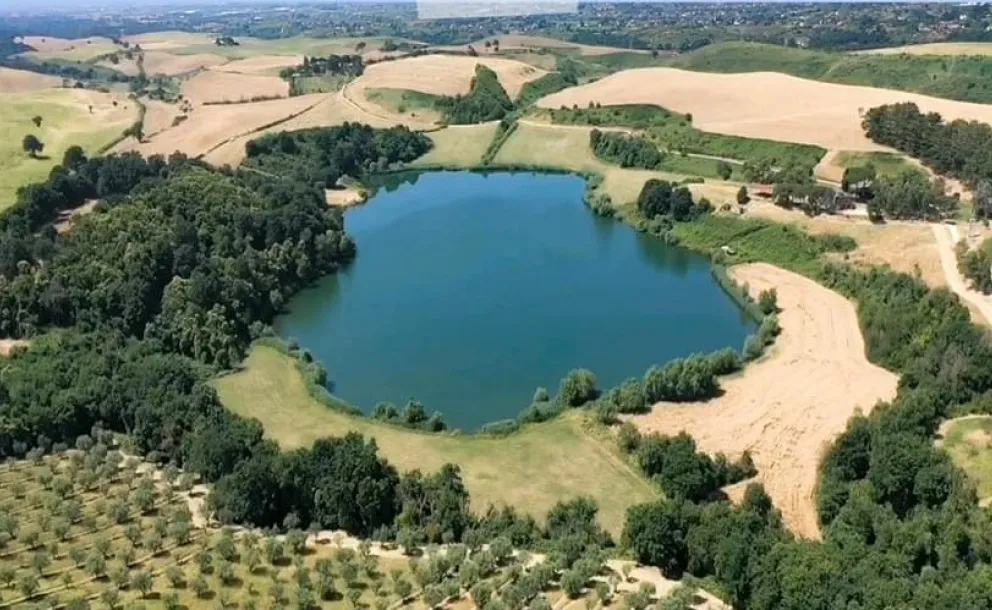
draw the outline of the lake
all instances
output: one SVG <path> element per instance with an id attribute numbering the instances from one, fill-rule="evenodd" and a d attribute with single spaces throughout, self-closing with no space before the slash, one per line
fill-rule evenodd
<path id="1" fill-rule="evenodd" d="M 275 323 L 280 336 L 295 339 L 326 366 L 333 394 L 369 413 L 380 400 L 402 406 L 410 397 L 443 414 L 449 427 L 473 430 L 488 422 L 513 417 L 529 405 L 536 387 L 544 386 L 553 396 L 560 378 L 573 368 L 588 368 L 597 374 L 599 388 L 608 388 L 631 376 L 641 377 L 648 367 L 682 356 L 729 347 L 739 348 L 755 326 L 715 281 L 707 258 L 638 233 L 625 224 L 596 216 L 583 205 L 584 179 L 575 176 L 531 173 L 430 172 L 390 190 L 380 190 L 368 203 L 345 213 L 345 224 L 359 251 L 352 265 L 296 296 Z"/>

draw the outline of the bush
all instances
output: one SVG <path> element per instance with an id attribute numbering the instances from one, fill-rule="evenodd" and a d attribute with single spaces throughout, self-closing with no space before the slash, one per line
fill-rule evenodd
<path id="1" fill-rule="evenodd" d="M 564 407 L 578 407 L 597 398 L 596 377 L 591 371 L 584 369 L 571 370 L 560 382 L 557 399 Z"/>

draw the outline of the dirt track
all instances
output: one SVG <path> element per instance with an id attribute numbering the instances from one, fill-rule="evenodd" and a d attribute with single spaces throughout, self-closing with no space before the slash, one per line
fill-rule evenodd
<path id="1" fill-rule="evenodd" d="M 589 84 L 565 90 L 542 99 L 537 105 L 547 108 L 586 106 L 591 102 L 606 104 L 657 104 L 681 113 L 692 113 L 694 126 L 706 131 L 751 137 L 818 145 L 830 149 L 870 151 L 886 150 L 867 139 L 862 131 L 860 112 L 884 104 L 909 101 L 917 103 L 922 110 L 940 112 L 946 120 L 962 119 L 992 122 L 992 105 L 960 102 L 885 89 L 834 84 L 803 79 L 777 73 L 718 74 L 693 72 L 669 68 L 642 68 L 622 71 Z"/>
<path id="2" fill-rule="evenodd" d="M 650 414 L 629 418 L 642 430 L 673 435 L 685 429 L 705 452 L 736 456 L 749 449 L 759 472 L 757 480 L 763 483 L 791 530 L 805 538 L 820 538 L 814 498 L 819 461 L 825 449 L 844 429 L 849 418 L 859 410 L 868 413 L 878 401 L 892 399 L 896 394 L 897 376 L 868 362 L 853 303 L 804 277 L 760 262 L 733 268 L 731 273 L 738 282 L 747 282 L 753 293 L 772 287 L 777 288 L 782 331 L 770 355 L 746 368 L 743 374 L 723 381 L 724 395 L 705 403 L 657 404 Z"/>
<path id="3" fill-rule="evenodd" d="M 957 267 L 957 259 L 955 251 L 955 245 L 960 239 L 959 231 L 956 226 L 933 224 L 932 230 L 938 245 L 942 265 L 947 281 L 948 287 L 957 294 L 970 309 L 979 313 L 989 325 L 992 325 L 992 299 L 969 287 L 965 280 L 960 274 Z"/>

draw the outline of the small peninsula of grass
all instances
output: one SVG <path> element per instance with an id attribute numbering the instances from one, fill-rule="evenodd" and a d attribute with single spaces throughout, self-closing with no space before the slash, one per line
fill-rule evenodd
<path id="1" fill-rule="evenodd" d="M 310 446 L 316 439 L 355 431 L 375 440 L 383 456 L 403 471 L 417 468 L 430 473 L 446 463 L 458 464 L 476 511 L 484 511 L 489 504 L 510 505 L 540 520 L 557 501 L 585 493 L 598 502 L 600 523 L 616 535 L 622 527 L 626 507 L 658 497 L 659 491 L 632 466 L 621 460 L 608 433 L 586 420 L 589 414 L 577 410 L 550 422 L 525 427 L 508 437 L 487 437 L 452 434 L 428 434 L 387 425 L 368 418 L 336 412 L 312 398 L 293 358 L 269 345 L 254 345 L 241 371 L 217 379 L 214 384 L 224 406 L 241 416 L 259 419 L 268 435 L 286 449 Z"/>

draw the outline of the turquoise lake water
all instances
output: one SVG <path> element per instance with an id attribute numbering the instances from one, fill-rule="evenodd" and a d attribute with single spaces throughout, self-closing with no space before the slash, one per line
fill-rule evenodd
<path id="1" fill-rule="evenodd" d="M 529 404 L 536 387 L 544 386 L 553 394 L 560 378 L 575 367 L 595 371 L 600 388 L 607 388 L 630 376 L 642 376 L 647 367 L 696 352 L 741 346 L 755 325 L 718 286 L 706 258 L 639 233 L 617 221 L 597 217 L 582 204 L 584 180 L 576 176 L 526 173 L 430 172 L 378 194 L 367 203 L 346 213 L 345 225 L 359 248 L 355 263 L 294 298 L 275 326 L 281 336 L 295 339 L 327 367 L 332 393 L 367 412 L 382 400 L 401 406 L 411 397 L 444 414 L 448 426 L 472 431 L 485 423 L 515 416 Z"/>

